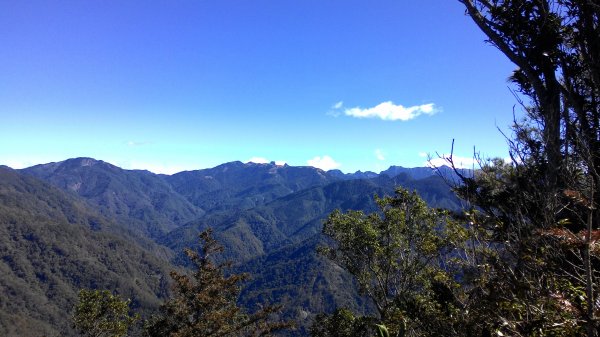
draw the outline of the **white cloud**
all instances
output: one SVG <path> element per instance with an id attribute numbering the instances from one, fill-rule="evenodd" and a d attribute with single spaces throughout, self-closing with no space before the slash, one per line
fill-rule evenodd
<path id="1" fill-rule="evenodd" d="M 380 149 L 376 149 L 375 151 L 375 155 L 378 160 L 383 161 L 385 160 L 385 156 L 382 150 Z"/>
<path id="2" fill-rule="evenodd" d="M 464 157 L 453 155 L 452 158 L 454 164 L 456 168 L 467 168 L 469 169 L 477 166 L 476 160 L 472 157 Z M 437 156 L 431 159 L 424 163 L 425 166 L 433 167 L 450 166 L 449 162 L 445 158 L 449 158 L 449 154 L 442 154 L 441 156 Z"/>
<path id="3" fill-rule="evenodd" d="M 343 106 L 343 101 L 340 101 L 332 105 L 330 109 L 326 114 L 327 115 L 334 117 L 338 117 L 342 114 L 341 110 Z"/>
<path id="4" fill-rule="evenodd" d="M 418 156 L 424 158 L 428 157 L 428 154 L 425 152 L 419 152 Z"/>
<path id="5" fill-rule="evenodd" d="M 326 155 L 322 157 L 318 156 L 317 156 L 311 159 L 307 160 L 307 164 L 316 168 L 318 168 L 326 171 L 338 168 L 342 165 L 338 163 L 329 156 L 327 155 Z"/>
<path id="6" fill-rule="evenodd" d="M 246 163 L 250 163 L 251 162 L 257 164 L 266 164 L 271 162 L 273 162 L 263 157 L 253 157 L 246 161 Z M 277 160 L 273 161 L 276 164 L 274 165 L 282 166 L 286 164 L 287 164 L 287 162 L 282 160 Z"/>
<path id="7" fill-rule="evenodd" d="M 383 120 L 397 121 L 395 120 L 407 121 L 415 118 L 423 114 L 432 115 L 441 110 L 435 107 L 434 103 L 430 103 L 416 106 L 406 107 L 399 105 L 395 105 L 393 102 L 389 101 L 381 103 L 374 107 L 370 108 L 362 108 L 358 107 L 345 109 L 344 113 L 348 116 L 359 118 L 379 118 Z"/>
<path id="8" fill-rule="evenodd" d="M 270 163 L 268 162 L 270 161 L 263 157 L 253 157 L 246 161 L 248 163 L 250 162 L 258 164 L 263 164 Z"/>

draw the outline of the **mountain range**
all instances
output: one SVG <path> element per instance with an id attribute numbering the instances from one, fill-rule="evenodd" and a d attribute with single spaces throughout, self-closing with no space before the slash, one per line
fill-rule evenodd
<path id="1" fill-rule="evenodd" d="M 234 261 L 232 272 L 248 272 L 252 279 L 243 288 L 240 303 L 251 310 L 267 303 L 284 304 L 282 317 L 297 319 L 299 328 L 291 334 L 305 335 L 312 318 L 319 312 L 329 312 L 342 305 L 358 312 L 372 312 L 372 304 L 356 292 L 351 276 L 316 253 L 316 247 L 325 243 L 321 230 L 323 220 L 335 209 L 375 211 L 374 196 L 390 195 L 400 186 L 417 191 L 431 206 L 457 210 L 462 206 L 447 184 L 456 174 L 449 168 L 406 168 L 394 166 L 378 174 L 371 172 L 344 173 L 340 171 L 325 171 L 311 167 L 233 162 L 206 169 L 162 175 L 140 170 L 126 170 L 102 161 L 89 158 L 76 158 L 59 162 L 39 165 L 19 170 L 0 166 L 0 336 L 42 335 L 75 335 L 70 326 L 70 317 L 78 288 L 109 289 L 132 299 L 134 305 L 144 313 L 151 313 L 168 293 L 168 270 L 185 267 L 187 262 L 182 253 L 184 247 L 198 248 L 198 233 L 207 228 L 213 228 L 215 237 L 226 249 L 220 258 Z"/>

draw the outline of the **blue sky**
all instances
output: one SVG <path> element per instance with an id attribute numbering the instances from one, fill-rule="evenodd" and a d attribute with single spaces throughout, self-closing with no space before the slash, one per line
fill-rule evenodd
<path id="1" fill-rule="evenodd" d="M 508 130 L 515 102 L 506 79 L 514 68 L 497 49 L 484 43 L 484 36 L 465 14 L 458 0 L 386 1 L 323 0 L 103 1 L 0 1 L 0 163 L 16 168 L 81 156 L 104 160 L 127 169 L 144 169 L 164 173 L 211 167 L 227 161 L 265 160 L 340 169 L 346 172 L 361 170 L 381 171 L 391 165 L 424 166 L 425 154 L 448 153 L 455 138 L 455 155 L 469 158 L 475 148 L 488 156 L 507 156 L 506 141 L 497 128 Z"/>

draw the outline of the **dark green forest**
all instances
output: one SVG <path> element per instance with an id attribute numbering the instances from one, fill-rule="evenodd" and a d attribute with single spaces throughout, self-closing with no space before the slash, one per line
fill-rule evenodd
<path id="1" fill-rule="evenodd" d="M 455 168 L 452 154 L 444 158 L 448 165 L 434 169 L 393 167 L 378 174 L 372 172 L 351 174 L 285 165 L 232 162 L 208 169 L 159 176 L 148 171 L 126 170 L 92 158 L 78 158 L 16 170 L 0 166 L 0 336 L 138 335 L 143 336 L 482 336 L 600 336 L 599 269 L 600 265 L 598 196 L 600 180 L 600 2 L 596 0 L 459 0 L 471 20 L 486 34 L 488 42 L 515 64 L 516 70 L 507 76 L 515 96 L 515 108 L 524 114 L 512 124 L 513 133 L 506 138 L 512 160 L 474 156 L 479 165 L 473 170 Z"/>

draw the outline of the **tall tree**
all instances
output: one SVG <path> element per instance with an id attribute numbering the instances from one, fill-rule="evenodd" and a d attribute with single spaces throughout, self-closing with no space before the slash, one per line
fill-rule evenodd
<path id="1" fill-rule="evenodd" d="M 585 163 L 589 171 L 598 172 L 600 168 L 599 111 L 600 85 L 600 2 L 596 0 L 458 0 L 464 4 L 468 14 L 488 37 L 490 42 L 508 57 L 518 68 L 511 78 L 518 86 L 520 92 L 530 99 L 527 108 L 530 119 L 539 123 L 541 134 L 540 140 L 548 166 L 548 176 L 551 184 L 560 187 L 568 182 L 562 179 L 561 174 L 567 169 L 572 156 Z"/>
<path id="2" fill-rule="evenodd" d="M 164 337 L 227 336 L 269 336 L 272 332 L 292 327 L 289 322 L 270 321 L 272 317 L 277 311 L 278 307 L 268 306 L 253 314 L 247 314 L 236 304 L 240 291 L 240 283 L 248 278 L 246 274 L 236 274 L 225 276 L 224 271 L 231 263 L 216 264 L 212 261 L 213 255 L 222 252 L 223 248 L 212 238 L 211 229 L 200 234 L 204 244 L 200 253 L 188 249 L 184 251 L 193 264 L 195 269 L 191 275 L 174 272 L 170 272 L 174 282 L 175 296 L 163 304 L 160 309 L 160 315 L 154 317 L 146 322 L 145 331 L 148 336 Z"/>
<path id="3" fill-rule="evenodd" d="M 515 138 L 511 143 L 512 166 L 498 161 L 485 165 L 475 177 L 465 179 L 458 191 L 475 206 L 471 213 L 473 229 L 479 229 L 478 237 L 488 243 L 488 249 L 480 257 L 478 277 L 479 303 L 487 304 L 477 312 L 487 312 L 492 321 L 487 323 L 489 328 L 513 335 L 545 334 L 576 335 L 584 332 L 589 336 L 597 336 L 598 249 L 596 243 L 599 225 L 598 201 L 600 162 L 600 3 L 596 0 L 459 0 L 465 7 L 468 14 L 487 36 L 490 42 L 508 57 L 518 68 L 511 77 L 520 92 L 526 119 L 515 124 Z M 502 289 L 502 296 L 493 295 L 492 289 Z"/>

